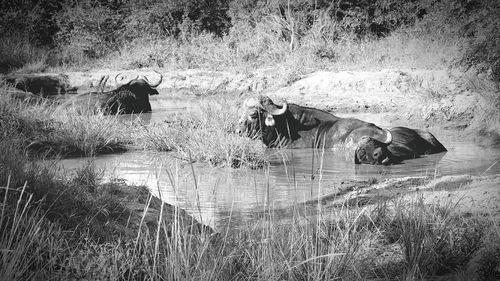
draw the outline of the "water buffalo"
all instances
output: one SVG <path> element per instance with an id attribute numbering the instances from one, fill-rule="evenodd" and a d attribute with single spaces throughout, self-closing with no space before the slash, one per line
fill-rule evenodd
<path id="1" fill-rule="evenodd" d="M 271 147 L 303 148 L 307 147 L 316 148 L 326 148 L 344 152 L 350 157 L 354 154 L 355 163 L 389 164 L 401 161 L 400 157 L 413 158 L 402 152 L 397 154 L 396 151 L 402 151 L 401 142 L 411 147 L 410 142 L 413 146 L 412 134 L 405 134 L 399 129 L 394 130 L 398 139 L 394 140 L 392 131 L 381 128 L 372 123 L 353 118 L 340 118 L 322 110 L 285 103 L 281 107 L 277 105 L 267 96 L 260 96 L 256 98 L 249 98 L 244 103 L 244 112 L 239 121 L 239 133 L 254 139 L 261 139 L 266 146 Z M 415 142 L 420 143 L 415 136 L 431 141 L 423 132 L 413 130 Z M 396 145 L 391 146 L 393 140 Z"/>
<path id="2" fill-rule="evenodd" d="M 108 113 L 114 114 L 119 113 L 123 114 L 151 112 L 152 110 L 149 98 L 150 95 L 159 95 L 158 91 L 155 88 L 160 85 L 163 79 L 163 75 L 160 74 L 160 78 L 158 82 L 154 84 L 151 84 L 146 76 L 141 77 L 137 76 L 137 77 L 122 85 L 118 80 L 119 74 L 115 76 L 115 80 L 119 86 L 113 90 L 101 93 L 103 96 L 103 101 L 101 105 Z"/>
<path id="3" fill-rule="evenodd" d="M 392 141 L 389 145 L 385 145 L 379 142 L 379 141 L 368 136 L 363 136 L 359 142 L 355 152 L 355 163 L 366 163 L 371 164 L 382 163 L 382 164 L 399 162 L 403 160 L 417 158 L 423 155 L 438 153 L 447 151 L 445 147 L 429 132 L 421 130 L 402 127 L 395 127 L 390 129 L 392 136 Z"/>
<path id="4" fill-rule="evenodd" d="M 109 77 L 110 76 L 103 76 L 100 81 L 98 87 L 98 91 L 79 94 L 76 96 L 66 101 L 65 104 L 71 104 L 78 108 L 84 108 L 82 110 L 99 108 L 107 114 L 119 114 L 142 113 L 151 112 L 152 110 L 149 98 L 150 95 L 159 95 L 158 91 L 155 88 L 163 81 L 163 77 L 160 73 L 160 78 L 158 82 L 152 85 L 145 76 L 141 77 L 138 76 L 126 83 L 121 83 L 118 78 L 121 74 L 116 74 L 115 79 L 118 86 L 116 89 L 108 91 L 103 91 Z"/>
<path id="5" fill-rule="evenodd" d="M 245 101 L 244 106 L 245 111 L 240 119 L 239 126 L 240 124 L 239 132 L 255 139 L 259 138 L 269 147 L 291 147 L 298 148 L 302 147 L 320 148 L 347 149 L 354 150 L 362 136 L 368 136 L 379 141 L 380 143 L 387 144 L 391 143 L 392 137 L 390 131 L 381 128 L 371 123 L 352 118 L 339 118 L 327 112 L 318 109 L 300 106 L 295 104 L 289 104 L 285 102 L 281 107 L 274 104 L 272 100 L 266 96 L 260 96 L 257 98 L 250 98 Z"/>

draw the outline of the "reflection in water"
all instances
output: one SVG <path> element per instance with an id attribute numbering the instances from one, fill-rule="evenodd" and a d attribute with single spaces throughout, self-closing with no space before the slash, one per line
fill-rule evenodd
<path id="1" fill-rule="evenodd" d="M 405 161 L 401 164 L 388 166 L 356 165 L 328 151 L 306 149 L 268 150 L 272 155 L 270 165 L 262 170 L 243 169 L 215 168 L 200 164 L 193 164 L 194 172 L 193 176 L 191 166 L 167 153 L 136 151 L 115 155 L 98 156 L 95 160 L 96 166 L 105 170 L 106 178 L 123 178 L 129 183 L 147 185 L 166 202 L 185 209 L 204 223 L 217 228 L 228 222 L 229 218 L 240 222 L 265 208 L 285 208 L 297 202 L 302 202 L 335 192 L 342 181 L 351 180 L 383 179 L 393 177 L 416 176 L 438 176 L 456 174 L 496 174 L 500 173 L 500 164 L 491 165 L 500 157 L 500 150 L 482 148 L 472 143 L 456 143 L 446 143 L 448 152 Z M 65 159 L 60 163 L 67 171 L 81 165 L 84 159 Z"/>

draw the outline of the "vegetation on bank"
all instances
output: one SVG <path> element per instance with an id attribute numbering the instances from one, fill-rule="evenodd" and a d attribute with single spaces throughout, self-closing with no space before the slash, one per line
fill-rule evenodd
<path id="1" fill-rule="evenodd" d="M 366 206 L 345 206 L 340 208 L 324 209 L 320 206 L 315 219 L 303 217 L 301 207 L 293 207 L 291 221 L 284 222 L 270 210 L 263 211 L 260 219 L 240 228 L 229 228 L 216 234 L 201 228 L 188 231 L 180 210 L 173 208 L 151 215 L 148 222 L 144 222 L 143 210 L 148 211 L 154 205 L 141 188 L 126 198 L 117 195 L 124 186 L 117 181 L 105 184 L 100 181 L 100 174 L 91 164 L 85 165 L 73 176 L 56 174 L 50 166 L 41 167 L 27 159 L 22 150 L 12 151 L 23 165 L 0 159 L 0 200 L 2 204 L 0 216 L 0 273 L 7 280 L 70 280 L 74 279 L 115 280 L 240 280 L 331 280 L 337 278 L 345 280 L 384 279 L 423 280 L 445 275 L 455 280 L 496 277 L 500 251 L 500 234 L 494 218 L 477 214 L 465 216 L 454 211 L 452 205 L 428 205 L 418 196 L 408 199 L 395 199 Z M 144 200 L 132 201 L 141 193 Z M 3 138 L 0 147 L 4 148 L 7 144 Z"/>
<path id="2" fill-rule="evenodd" d="M 481 0 L 423 1 L 370 0 L 340 1 L 279 0 L 273 1 L 220 0 L 216 1 L 178 0 L 120 1 L 93 0 L 77 1 L 12 1 L 1 6 L 0 29 L 3 39 L 0 44 L 0 67 L 5 70 L 39 71 L 52 67 L 64 67 L 89 68 L 101 66 L 121 68 L 159 67 L 170 68 L 195 68 L 200 67 L 219 68 L 236 67 L 244 70 L 269 67 L 280 68 L 285 83 L 295 80 L 305 73 L 320 68 L 346 69 L 359 68 L 444 68 L 452 66 L 461 66 L 479 71 L 498 82 L 500 78 L 499 25 L 500 7 L 496 1 Z"/>
<path id="3" fill-rule="evenodd" d="M 271 210 L 262 211 L 259 218 L 239 228 L 220 229 L 218 233 L 197 226 L 180 210 L 156 201 L 145 187 L 131 187 L 118 180 L 103 183 L 101 172 L 89 161 L 71 175 L 61 174 L 55 165 L 27 147 L 37 135 L 60 134 L 63 127 L 54 126 L 62 107 L 4 98 L 9 97 L 4 93 L 1 104 L 0 167 L 0 275 L 8 280 L 67 280 L 71 279 L 176 280 L 210 279 L 225 280 L 329 280 L 337 278 L 354 280 L 375 278 L 418 280 L 445 275 L 457 280 L 495 276 L 500 255 L 498 226 L 495 218 L 478 214 L 466 216 L 453 210 L 453 205 L 429 205 L 418 197 L 411 199 L 395 199 L 364 206 L 348 205 L 336 208 L 315 207 L 314 217 L 303 217 L 304 206 L 292 206 L 292 217 L 285 222 Z M 168 123 L 155 125 L 167 130 L 181 129 L 188 136 L 201 135 L 190 144 L 185 138 L 179 151 L 192 149 L 194 154 L 196 145 L 209 145 L 202 141 L 203 131 L 222 132 L 230 130 L 234 124 L 226 117 L 235 113 L 211 104 L 192 117 L 175 119 L 171 128 Z M 82 138 L 89 148 L 96 148 L 103 138 L 96 137 L 92 132 L 106 133 L 91 126 L 99 128 L 109 121 L 114 131 L 133 143 L 133 139 L 122 132 L 132 129 L 117 121 L 116 116 L 102 116 L 98 114 L 99 124 L 88 122 L 87 127 L 79 124 L 87 135 Z M 162 140 L 163 133 L 156 135 L 144 134 L 155 145 Z M 74 111 L 75 117 L 64 115 L 67 120 L 90 117 Z M 154 130 L 142 124 L 133 127 L 134 130 Z M 158 145 L 170 150 L 168 141 Z M 207 124 L 207 116 L 211 116 L 212 125 Z M 100 150 L 90 150 L 94 154 Z"/>
<path id="4" fill-rule="evenodd" d="M 63 108 L 49 100 L 22 100 L 8 94 L 6 86 L 0 89 L 0 127 L 2 131 L 3 137 L 37 155 L 54 156 L 58 155 L 69 156 L 90 156 L 102 153 L 116 152 L 125 150 L 126 141 L 125 134 L 121 131 L 119 120 L 107 117 L 102 113 L 94 114 L 90 112 L 78 112 L 73 108 Z"/>
<path id="5" fill-rule="evenodd" d="M 212 166 L 223 166 L 237 168 L 242 166 L 258 168 L 263 166 L 266 162 L 265 148 L 259 143 L 235 133 L 238 117 L 237 107 L 226 103 L 199 103 L 199 110 L 195 113 L 180 114 L 162 122 L 147 124 L 142 124 L 139 117 L 126 123 L 118 116 L 110 116 L 99 110 L 83 110 L 77 106 L 63 104 L 50 100 L 24 100 L 8 94 L 8 87 L 4 87 L 0 92 L 0 126 L 4 138 L 10 142 L 13 147 L 21 147 L 34 157 L 45 157 L 50 158 L 76 156 L 94 156 L 102 154 L 122 152 L 128 149 L 141 149 L 157 151 L 172 151 L 176 156 L 187 160 L 207 163 Z"/>
<path id="6" fill-rule="evenodd" d="M 365 206 L 346 206 L 339 208 L 313 207 L 319 210 L 312 219 L 301 217 L 302 207 L 294 206 L 292 220 L 284 223 L 273 211 L 263 211 L 261 218 L 241 228 L 224 230 L 219 233 L 184 226 L 186 219 L 177 208 L 163 209 L 163 203 L 154 202 L 146 187 L 130 187 L 117 180 L 105 184 L 90 160 L 73 175 L 61 175 L 45 157 L 77 155 L 91 156 L 136 146 L 147 149 L 174 151 L 184 158 L 222 166 L 260 166 L 265 160 L 262 146 L 232 133 L 238 116 L 234 106 L 219 104 L 201 105 L 199 114 L 179 115 L 167 122 L 148 125 L 132 122 L 122 123 L 118 118 L 61 107 L 49 101 L 20 101 L 13 98 L 0 88 L 0 276 L 8 280 L 69 280 L 73 279 L 118 280 L 329 280 L 390 279 L 421 280 L 447 276 L 455 280 L 499 278 L 500 236 L 497 220 L 489 215 L 456 213 L 451 206 L 426 205 L 419 197 L 410 200 L 396 199 Z M 7 1 L 0 9 L 0 71 L 39 71 L 54 67 L 90 67 L 102 65 L 124 68 L 149 66 L 175 68 L 212 67 L 239 67 L 244 68 L 277 67 L 283 85 L 293 81 L 311 69 L 327 67 L 342 69 L 353 67 L 446 67 L 457 64 L 484 72 L 488 79 L 499 80 L 498 21 L 499 7 L 492 1 L 404 1 L 338 1 L 202 1 L 150 0 L 139 3 L 134 1 L 29 1 Z"/>
<path id="7" fill-rule="evenodd" d="M 205 162 L 212 166 L 223 166 L 235 168 L 243 166 L 257 168 L 262 167 L 266 162 L 266 156 L 265 147 L 260 143 L 235 133 L 238 119 L 238 107 L 229 102 L 201 102 L 195 105 L 197 110 L 188 114 L 180 114 L 174 115 L 168 120 L 146 126 L 137 134 L 138 138 L 135 142 L 140 144 L 146 149 L 161 151 L 175 151 L 179 157 L 189 161 Z"/>

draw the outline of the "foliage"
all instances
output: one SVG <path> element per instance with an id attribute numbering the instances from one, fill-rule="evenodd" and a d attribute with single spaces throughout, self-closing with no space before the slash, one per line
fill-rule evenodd
<path id="1" fill-rule="evenodd" d="M 211 1 L 205 0 L 201 1 L 193 0 L 176 0 L 150 1 L 136 2 L 131 0 L 124 9 L 128 10 L 128 14 L 125 26 L 125 36 L 132 38 L 138 38 L 151 36 L 158 37 L 171 37 L 183 39 L 185 40 L 200 32 L 206 32 L 221 36 L 226 32 L 229 24 L 229 20 L 226 14 L 228 0 L 221 0 Z"/>
<path id="2" fill-rule="evenodd" d="M 426 1 L 366 0 L 343 1 L 275 0 L 271 1 L 245 0 L 220 0 L 214 1 L 174 0 L 118 1 L 93 0 L 37 1 L 32 0 L 16 1 L 9 0 L 0 9 L 0 30 L 6 39 L 0 47 L 2 58 L 0 70 L 4 71 L 30 64 L 26 69 L 45 69 L 44 64 L 55 65 L 89 65 L 89 61 L 119 56 L 119 61 L 127 60 L 126 67 L 169 66 L 187 68 L 211 66 L 224 67 L 244 64 L 254 67 L 279 63 L 287 60 L 298 61 L 294 56 L 310 57 L 314 60 L 338 63 L 342 65 L 349 60 L 354 64 L 358 63 L 357 53 L 348 48 L 348 55 L 344 54 L 346 46 L 361 45 L 353 49 L 363 48 L 363 43 L 392 42 L 404 44 L 422 41 L 421 50 L 407 49 L 417 52 L 405 57 L 426 58 L 422 53 L 433 53 L 440 48 L 425 48 L 426 44 L 441 45 L 441 57 L 437 63 L 443 67 L 457 65 L 483 72 L 496 81 L 500 80 L 499 28 L 497 19 L 500 15 L 499 1 L 476 0 Z M 154 42 L 159 48 L 155 50 L 142 50 L 143 42 Z M 124 57 L 133 46 L 137 46 L 140 57 Z M 406 62 L 393 52 L 394 60 L 415 67 L 423 67 L 412 63 L 415 59 Z M 386 54 L 377 54 L 380 66 L 385 67 Z M 49 54 L 46 47 L 53 49 Z"/>
<path id="3" fill-rule="evenodd" d="M 102 112 L 95 114 L 88 112 L 80 113 L 73 108 L 68 108 L 54 104 L 49 101 L 34 101 L 18 100 L 6 93 L 8 88 L 4 86 L 1 90 L 0 107 L 0 124 L 3 134 L 0 138 L 15 140 L 18 145 L 35 156 L 43 156 L 47 157 L 75 155 L 82 156 L 91 156 L 96 154 L 123 151 L 127 142 L 126 130 L 116 118 L 110 118 Z"/>
<path id="4" fill-rule="evenodd" d="M 500 18 L 500 4 L 496 1 L 478 1 L 479 8 L 475 12 L 470 11 L 463 28 L 463 32 L 470 38 L 470 44 L 460 62 L 468 67 L 476 67 L 479 71 L 486 72 L 495 82 L 500 82 L 500 21 L 497 19 Z"/>
<path id="5" fill-rule="evenodd" d="M 6 0 L 2 2 L 0 10 L 0 34 L 8 37 L 14 35 L 24 38 L 35 45 L 53 45 L 53 35 L 57 32 L 58 28 L 55 20 L 57 12 L 61 9 L 62 3 L 57 0 L 46 0 L 42 1 L 32 0 L 24 0 L 20 1 L 14 0 Z"/>
<path id="6" fill-rule="evenodd" d="M 240 136 L 235 133 L 236 123 L 238 117 L 234 106 L 229 106 L 228 103 L 218 103 L 212 102 L 199 105 L 199 114 L 183 114 L 179 116 L 172 116 L 169 121 L 158 123 L 154 123 L 144 128 L 144 130 L 138 134 L 141 139 L 134 142 L 140 143 L 146 148 L 161 151 L 174 151 L 180 155 L 183 159 L 205 162 L 212 166 L 223 166 L 237 168 L 242 166 L 257 167 L 262 167 L 266 161 L 266 157 L 264 149 L 258 142 L 254 142 L 248 138 Z"/>
<path id="7" fill-rule="evenodd" d="M 59 31 L 55 35 L 55 39 L 61 50 L 62 63 L 73 63 L 86 58 L 100 58 L 114 50 L 118 50 L 120 35 L 119 37 L 123 19 L 118 11 L 113 9 L 106 1 L 101 1 L 86 0 L 84 1 L 68 1 L 57 14 L 56 21 Z"/>

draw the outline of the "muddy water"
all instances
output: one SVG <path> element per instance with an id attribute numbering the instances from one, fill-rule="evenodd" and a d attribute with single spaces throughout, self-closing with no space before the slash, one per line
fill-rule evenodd
<path id="1" fill-rule="evenodd" d="M 285 208 L 297 202 L 304 202 L 336 191 L 342 182 L 352 180 L 383 179 L 393 177 L 416 176 L 438 176 L 456 174 L 500 174 L 500 164 L 494 162 L 500 159 L 500 150 L 481 148 L 472 143 L 447 142 L 448 152 L 410 160 L 398 165 L 386 166 L 354 165 L 328 151 L 315 151 L 308 149 L 280 150 L 271 150 L 271 161 L 268 167 L 263 170 L 219 168 L 214 168 L 201 164 L 190 164 L 175 158 L 172 154 L 166 153 L 135 151 L 114 155 L 106 155 L 95 158 L 95 165 L 104 171 L 106 179 L 123 179 L 132 184 L 145 184 L 166 202 L 183 208 L 207 225 L 217 228 L 224 226 L 230 221 L 240 223 L 245 221 L 266 208 Z M 83 164 L 81 159 L 65 159 L 59 163 L 66 171 L 71 171 Z"/>
<path id="2" fill-rule="evenodd" d="M 483 148 L 471 142 L 463 142 L 450 136 L 441 136 L 437 132 L 436 137 L 448 148 L 448 152 L 405 161 L 401 164 L 388 166 L 356 165 L 328 151 L 305 149 L 279 150 L 269 150 L 270 160 L 269 166 L 262 170 L 219 168 L 215 168 L 202 164 L 190 164 L 183 160 L 178 159 L 171 153 L 133 151 L 120 154 L 100 156 L 94 159 L 95 166 L 103 170 L 106 179 L 123 179 L 132 184 L 145 184 L 156 194 L 166 202 L 184 209 L 205 224 L 218 228 L 231 224 L 244 223 L 266 208 L 285 208 L 297 202 L 304 202 L 336 191 L 342 182 L 410 176 L 437 176 L 459 174 L 500 174 L 500 148 Z M 164 98 L 155 96 L 151 101 L 154 113 L 141 115 L 140 118 L 147 123 L 165 120 L 170 114 L 195 110 L 194 102 L 198 98 Z M 64 170 L 71 172 L 83 164 L 86 159 L 64 159 L 60 163 Z M 377 116 L 363 116 L 363 120 L 377 120 Z M 136 118 L 124 115 L 119 118 Z M 379 124 L 386 127 L 392 124 Z"/>

